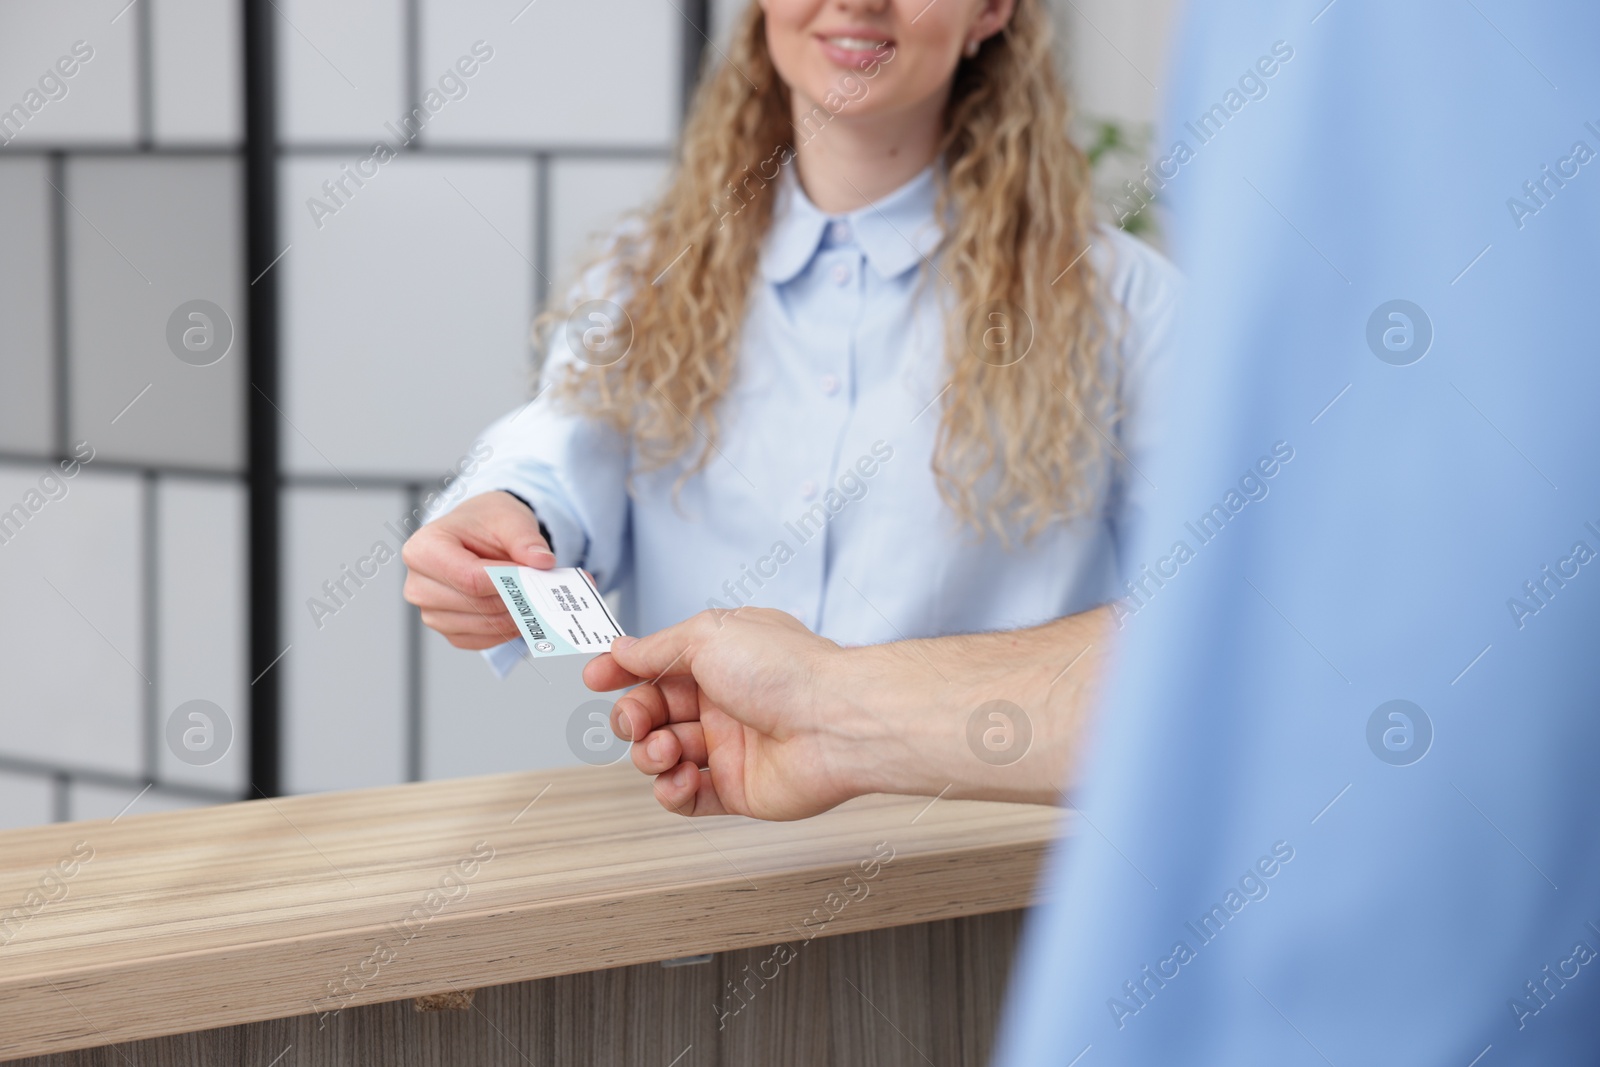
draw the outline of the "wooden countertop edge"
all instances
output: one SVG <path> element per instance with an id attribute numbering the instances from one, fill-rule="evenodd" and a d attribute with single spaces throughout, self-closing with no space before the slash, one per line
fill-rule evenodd
<path id="1" fill-rule="evenodd" d="M 666 888 L 636 889 L 484 910 L 444 910 L 404 940 L 393 924 L 361 926 L 251 945 L 200 950 L 0 980 L 0 1059 L 7 1060 L 298 1015 L 332 1013 L 347 1007 L 770 944 L 854 932 L 1019 908 L 1033 903 L 1035 878 L 1054 835 L 1041 833 L 1036 840 L 1012 840 L 895 857 L 868 880 L 856 863 L 831 862 L 765 875 L 757 888 L 738 874 Z M 616 911 L 642 899 L 657 911 L 657 921 L 646 924 L 618 923 Z M 659 913 L 681 908 L 682 924 L 662 924 Z M 559 935 L 548 932 L 551 921 L 563 924 Z"/>

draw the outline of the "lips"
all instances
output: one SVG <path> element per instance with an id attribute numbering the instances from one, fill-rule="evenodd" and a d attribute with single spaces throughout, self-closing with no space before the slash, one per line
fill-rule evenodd
<path id="1" fill-rule="evenodd" d="M 823 38 L 837 47 L 848 50 L 863 51 L 872 51 L 881 49 L 889 44 L 889 39 L 840 35 Z"/>
<path id="2" fill-rule="evenodd" d="M 892 51 L 894 42 L 891 38 L 869 32 L 819 34 L 815 36 L 822 50 L 829 60 L 837 65 L 852 69 L 864 69 L 884 60 Z"/>

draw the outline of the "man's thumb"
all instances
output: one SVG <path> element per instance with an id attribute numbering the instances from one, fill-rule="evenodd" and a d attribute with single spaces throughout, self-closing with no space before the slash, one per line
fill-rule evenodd
<path id="1" fill-rule="evenodd" d="M 637 677 L 653 681 L 670 674 L 681 675 L 692 674 L 695 660 L 695 638 L 704 636 L 700 615 L 642 638 L 621 635 L 613 641 L 609 652 L 618 665 Z"/>

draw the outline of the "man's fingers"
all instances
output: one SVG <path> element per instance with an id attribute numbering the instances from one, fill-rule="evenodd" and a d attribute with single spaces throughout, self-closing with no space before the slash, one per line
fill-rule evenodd
<path id="1" fill-rule="evenodd" d="M 667 722 L 674 723 L 697 721 L 701 716 L 701 700 L 702 692 L 696 679 L 690 675 L 669 674 L 658 681 L 655 685 L 665 697 L 667 706 Z"/>
<path id="2" fill-rule="evenodd" d="M 642 681 L 623 668 L 610 653 L 602 653 L 589 661 L 584 667 L 582 677 L 586 687 L 595 692 L 606 692 L 637 685 Z"/>
<path id="3" fill-rule="evenodd" d="M 689 762 L 701 767 L 707 764 L 709 754 L 701 725 L 696 722 L 670 724 L 649 734 L 642 743 L 631 746 L 631 755 L 636 769 L 649 774 L 662 774 L 682 762 Z"/>
<path id="4" fill-rule="evenodd" d="M 656 731 L 647 737 L 643 743 L 630 746 L 630 757 L 635 767 L 643 773 L 657 775 L 664 773 L 684 761 L 680 739 L 669 729 Z"/>
<path id="5" fill-rule="evenodd" d="M 657 776 L 654 789 L 658 802 L 667 809 L 686 816 L 697 816 L 729 814 L 717 794 L 710 775 L 702 772 L 693 763 L 683 762 L 672 770 Z"/>
<path id="6" fill-rule="evenodd" d="M 653 681 L 669 675 L 691 675 L 696 648 L 716 632 L 721 625 L 715 612 L 702 611 L 689 619 L 642 638 L 623 636 L 613 642 L 609 656 L 621 669 L 639 680 Z M 610 673 L 604 668 L 597 668 L 597 674 L 610 678 Z"/>
<path id="7" fill-rule="evenodd" d="M 638 686 L 619 698 L 613 706 L 611 717 L 612 732 L 619 738 L 626 741 L 641 739 L 668 721 L 666 698 L 657 687 L 646 684 Z"/>
<path id="8" fill-rule="evenodd" d="M 643 683 L 621 696 L 614 705 L 611 720 L 613 732 L 626 741 L 642 738 L 652 731 L 670 723 L 686 723 L 698 720 L 700 691 L 691 677 L 668 677 L 655 684 Z"/>

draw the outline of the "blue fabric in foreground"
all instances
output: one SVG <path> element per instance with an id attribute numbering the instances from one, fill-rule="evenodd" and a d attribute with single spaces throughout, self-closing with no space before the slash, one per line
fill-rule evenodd
<path id="1" fill-rule="evenodd" d="M 1086 757 L 1072 839 L 1047 867 L 1056 901 L 1030 916 L 997 1057 L 1001 1064 L 1543 1065 L 1596 1062 L 1600 1039 L 1600 331 L 1600 7 L 1578 2 L 1313 0 L 1291 4 L 1193 3 L 1180 37 L 1153 179 L 1174 257 L 1191 282 L 1164 411 L 1175 432 L 1146 472 L 1160 490 L 1134 543 L 1149 572 L 1120 607 L 1122 662 Z"/>

